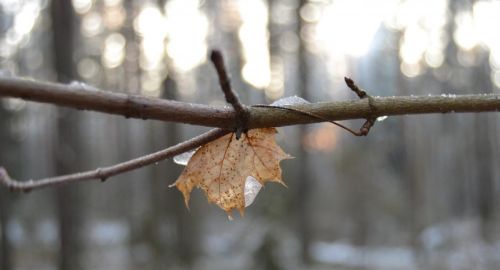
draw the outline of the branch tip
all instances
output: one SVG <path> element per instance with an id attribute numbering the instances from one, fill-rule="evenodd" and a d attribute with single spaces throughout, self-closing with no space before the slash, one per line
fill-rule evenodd
<path id="1" fill-rule="evenodd" d="M 350 78 L 348 77 L 344 77 L 345 82 L 348 87 L 354 92 L 356 93 L 358 97 L 362 99 L 368 97 L 367 93 L 356 85 L 354 81 Z"/>
<path id="2" fill-rule="evenodd" d="M 210 56 L 210 60 L 215 63 L 216 62 L 218 62 L 223 61 L 223 57 L 221 52 L 218 50 L 213 49 L 212 51 L 211 49 Z"/>
<path id="3" fill-rule="evenodd" d="M 352 85 L 354 85 L 354 81 L 350 78 L 348 77 L 344 77 L 344 80 L 347 85 L 347 86 L 351 88 Z"/>

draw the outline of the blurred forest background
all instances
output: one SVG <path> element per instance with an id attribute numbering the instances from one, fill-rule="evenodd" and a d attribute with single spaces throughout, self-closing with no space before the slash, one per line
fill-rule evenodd
<path id="1" fill-rule="evenodd" d="M 495 113 L 391 117 L 376 124 L 367 138 L 357 138 L 327 123 L 281 128 L 277 139 L 284 149 L 297 158 L 282 162 L 287 188 L 270 183 L 247 210 L 245 218 L 228 221 L 225 212 L 208 203 L 200 191 L 194 193 L 189 213 L 179 191 L 168 188 L 183 168 L 169 160 L 103 182 L 88 182 L 17 195 L 0 188 L 1 269 L 425 269 L 496 269 L 500 263 L 499 196 L 500 192 L 500 115 Z M 237 0 L 233 1 L 163 0 L 0 0 L 0 76 L 23 76 L 41 80 L 94 86 L 105 90 L 221 106 L 225 105 L 213 67 L 206 61 L 209 48 L 222 49 L 235 89 L 245 104 L 268 103 L 285 96 L 298 95 L 312 102 L 356 98 L 344 85 L 342 77 L 349 76 L 375 96 L 498 93 L 500 85 L 500 1 L 464 0 Z M 9 99 L 0 99 L 0 162 L 14 178 L 25 179 L 57 175 L 108 165 L 170 146 L 207 130 L 202 127 L 138 120 Z M 345 122 L 355 129 L 362 120 Z"/>

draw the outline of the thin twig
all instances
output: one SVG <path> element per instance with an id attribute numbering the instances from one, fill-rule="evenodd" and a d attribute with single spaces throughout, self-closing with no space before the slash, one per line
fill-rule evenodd
<path id="1" fill-rule="evenodd" d="M 148 119 L 230 129 L 235 129 L 235 115 L 234 110 L 224 108 L 131 95 L 98 90 L 82 84 L 61 84 L 42 82 L 18 78 L 6 78 L 0 76 L 0 97 L 11 97 L 78 109 L 95 111 L 124 116 L 131 118 Z M 376 97 L 372 96 L 368 103 L 364 99 L 356 100 L 325 102 L 291 105 L 286 107 L 313 113 L 331 121 L 357 119 L 366 119 L 370 117 L 404 115 L 417 114 L 463 112 L 494 112 L 500 110 L 500 95 L 494 94 L 478 94 L 474 95 L 453 95 Z M 270 108 L 247 107 L 248 115 L 247 128 L 277 127 L 321 122 L 321 120 L 287 111 Z M 376 114 L 374 115 L 373 104 L 376 104 Z"/>
<path id="2" fill-rule="evenodd" d="M 358 87 L 352 79 L 348 77 L 344 77 L 345 82 L 349 88 L 357 94 L 360 99 L 366 98 L 367 97 L 367 93 L 363 90 Z"/>
<path id="3" fill-rule="evenodd" d="M 369 95 L 365 91 L 358 87 L 352 79 L 348 77 L 344 77 L 344 79 L 347 85 L 351 90 L 355 92 L 360 99 L 363 99 L 368 98 L 368 102 L 369 106 L 372 111 L 372 113 L 368 118 L 367 116 L 366 120 L 358 132 L 353 132 L 354 135 L 359 136 L 364 136 L 368 135 L 369 131 L 373 127 L 375 123 L 376 117 L 375 115 L 377 110 L 374 104 L 373 98 Z"/>
<path id="4" fill-rule="evenodd" d="M 231 86 L 230 81 L 225 68 L 224 61 L 223 57 L 221 52 L 217 50 L 211 50 L 210 58 L 217 72 L 221 89 L 225 96 L 226 101 L 232 106 L 236 114 L 236 138 L 239 139 L 242 131 L 246 130 L 247 112 L 245 107 L 239 100 L 238 96 L 233 90 Z"/>
<path id="5" fill-rule="evenodd" d="M 211 53 L 210 58 L 217 72 L 221 88 L 225 96 L 227 102 L 233 106 L 234 110 L 238 113 L 244 113 L 245 109 L 239 100 L 236 93 L 232 89 L 225 67 L 223 57 L 221 52 L 217 50 L 212 50 Z"/>
<path id="6" fill-rule="evenodd" d="M 107 167 L 99 168 L 93 170 L 66 175 L 36 180 L 20 181 L 12 179 L 4 168 L 0 167 L 0 183 L 13 191 L 27 192 L 36 189 L 89 180 L 94 180 L 98 179 L 104 181 L 109 178 L 116 175 L 143 167 L 163 160 L 196 148 L 220 137 L 228 133 L 228 130 L 218 129 L 212 129 L 212 130 L 186 141 L 157 152 L 121 163 Z"/>

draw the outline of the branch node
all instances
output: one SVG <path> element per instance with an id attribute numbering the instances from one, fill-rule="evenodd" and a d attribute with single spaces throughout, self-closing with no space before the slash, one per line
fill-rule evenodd
<path id="1" fill-rule="evenodd" d="M 241 134 L 244 133 L 246 133 L 247 130 L 242 129 L 244 128 L 238 127 L 237 127 L 235 131 L 235 136 L 238 141 L 241 137 Z"/>
<path id="2" fill-rule="evenodd" d="M 22 191 L 20 192 L 27 193 L 28 193 L 32 191 L 32 188 L 30 187 L 20 187 L 18 188 Z M 33 181 L 31 179 L 29 184 L 32 184 Z"/>
<path id="3" fill-rule="evenodd" d="M 101 168 L 97 168 L 96 171 L 96 176 L 101 182 L 105 182 L 107 179 L 107 177 L 103 175 L 103 169 Z"/>
<path id="4" fill-rule="evenodd" d="M 210 59 L 216 69 L 221 89 L 225 96 L 226 102 L 230 104 L 233 108 L 235 112 L 235 128 L 236 138 L 239 139 L 241 135 L 241 133 L 246 131 L 247 122 L 248 118 L 248 113 L 247 109 L 239 100 L 238 96 L 233 90 L 231 86 L 230 81 L 225 68 L 224 61 L 223 57 L 221 52 L 217 50 L 212 50 L 210 55 Z"/>
<path id="5" fill-rule="evenodd" d="M 5 168 L 1 167 L 0 168 L 0 183 L 7 187 L 11 192 L 14 191 L 20 191 L 26 193 L 30 192 L 32 190 L 29 186 L 27 188 L 25 185 L 26 183 L 29 185 L 32 180 L 30 180 L 25 183 L 23 182 L 19 182 L 12 179 L 10 177 Z"/>
<path id="6" fill-rule="evenodd" d="M 378 110 L 376 106 L 375 105 L 375 101 L 373 97 L 369 95 L 367 95 L 368 100 L 368 104 L 370 108 L 372 115 L 376 115 Z"/>
<path id="7" fill-rule="evenodd" d="M 376 118 L 370 118 L 368 119 L 367 119 L 360 129 L 359 134 L 359 136 L 367 136 L 371 128 L 374 125 Z"/>

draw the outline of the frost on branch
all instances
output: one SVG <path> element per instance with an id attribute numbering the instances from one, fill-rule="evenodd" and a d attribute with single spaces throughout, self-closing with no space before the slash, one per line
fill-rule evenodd
<path id="1" fill-rule="evenodd" d="M 247 178 L 252 177 L 262 186 L 268 181 L 284 184 L 281 177 L 280 160 L 292 158 L 287 154 L 276 144 L 274 136 L 277 132 L 275 128 L 252 129 L 237 140 L 234 133 L 230 133 L 199 148 L 191 158 L 183 172 L 174 184 L 183 194 L 187 206 L 190 198 L 190 193 L 195 186 L 204 190 L 210 203 L 214 203 L 227 212 L 230 218 L 232 210 L 236 209 L 243 215 L 245 206 L 251 204 L 259 189 L 256 183 L 247 183 Z M 245 184 L 249 187 L 246 191 L 249 195 L 245 201 Z"/>
<path id="2" fill-rule="evenodd" d="M 306 104 L 310 103 L 310 102 L 300 97 L 296 96 L 288 96 L 275 101 L 269 105 L 276 106 L 282 106 L 300 104 Z"/>

